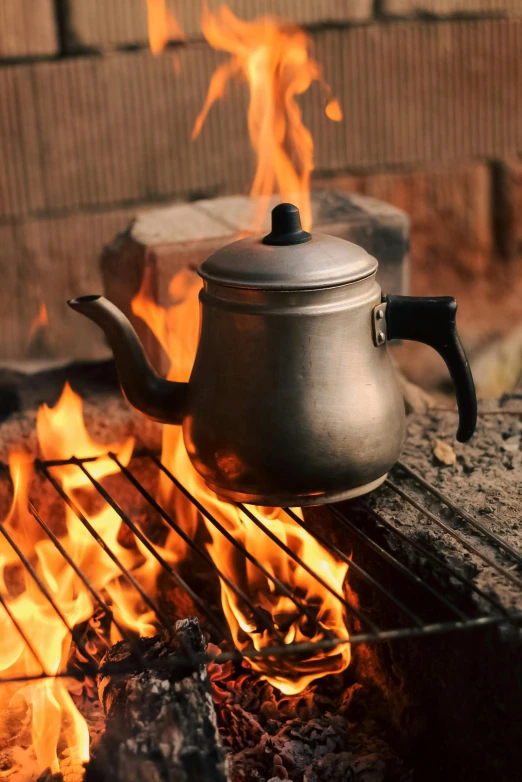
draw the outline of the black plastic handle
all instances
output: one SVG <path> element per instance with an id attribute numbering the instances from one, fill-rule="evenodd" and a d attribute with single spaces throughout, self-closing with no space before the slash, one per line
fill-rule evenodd
<path id="1" fill-rule="evenodd" d="M 470 439 L 475 430 L 477 417 L 477 403 L 474 383 L 469 364 L 456 329 L 456 321 L 457 301 L 451 297 L 411 297 L 390 295 L 383 300 L 387 303 L 386 312 L 387 338 L 392 339 L 413 340 L 427 344 L 436 350 L 447 364 L 455 389 L 459 414 L 459 425 L 456 437 L 459 442 L 465 442 Z"/>

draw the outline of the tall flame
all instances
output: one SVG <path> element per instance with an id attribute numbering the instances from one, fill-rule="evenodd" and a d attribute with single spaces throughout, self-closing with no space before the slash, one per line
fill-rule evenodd
<path id="1" fill-rule="evenodd" d="M 184 445 L 180 427 L 164 426 L 162 462 L 237 541 L 257 557 L 271 576 L 287 585 L 289 593 L 281 593 L 272 580 L 244 557 L 210 522 L 204 521 L 210 536 L 208 551 L 224 576 L 221 580 L 222 607 L 236 645 L 240 649 L 253 648 L 258 650 L 281 643 L 319 640 L 329 633 L 341 639 L 348 639 L 342 605 L 339 600 L 283 551 L 249 517 L 235 506 L 222 501 L 210 490 L 191 464 Z M 171 359 L 169 378 L 184 381 L 188 379 L 197 349 L 199 321 L 197 298 L 200 287 L 199 279 L 188 269 L 177 274 L 170 283 L 171 306 L 165 310 L 152 301 L 149 292 L 149 278 L 146 274 L 140 291 L 132 305 L 133 312 L 147 323 Z M 259 508 L 249 509 L 262 525 L 317 572 L 334 593 L 342 597 L 348 567 L 329 553 L 305 530 L 282 510 Z M 315 652 L 288 665 L 261 658 L 251 663 L 253 668 L 286 694 L 299 693 L 311 682 L 330 673 L 343 671 L 350 663 L 350 646 L 342 645 L 329 652 Z M 197 510 L 180 495 L 173 498 L 177 517 L 192 536 L 198 525 Z M 258 619 L 227 583 L 227 578 L 248 595 L 261 614 L 269 617 L 275 629 L 260 628 Z M 297 594 L 308 610 L 308 619 L 300 614 L 288 594 Z M 301 510 L 295 508 L 294 513 L 303 518 Z M 164 492 L 163 501 L 169 500 Z"/>
<path id="2" fill-rule="evenodd" d="M 246 559 L 238 556 L 237 549 L 207 521 L 209 553 L 222 572 L 221 587 L 223 609 L 237 648 L 254 647 L 257 651 L 282 641 L 287 643 L 318 639 L 328 633 L 342 639 L 348 639 L 341 602 L 264 534 L 263 526 L 313 567 L 334 593 L 341 596 L 347 568 L 319 545 L 311 535 L 280 509 L 251 508 L 261 527 L 235 506 L 223 502 L 208 488 L 189 461 L 179 427 L 164 426 L 162 461 L 248 552 L 255 552 L 269 575 L 263 574 Z M 250 90 L 248 128 L 258 163 L 251 193 L 256 198 L 258 209 L 253 230 L 259 230 L 270 198 L 277 189 L 283 198 L 298 203 L 304 228 L 311 228 L 310 177 L 313 166 L 313 139 L 304 124 L 297 100 L 315 81 L 320 81 L 328 99 L 332 90 L 323 82 L 321 68 L 311 55 L 311 40 L 299 27 L 268 17 L 245 23 L 224 6 L 212 14 L 204 2 L 202 29 L 211 47 L 231 54 L 230 60 L 216 69 L 210 83 L 207 97 L 192 131 L 196 139 L 214 102 L 224 96 L 230 78 L 246 79 Z M 167 309 L 158 306 L 150 296 L 148 274 L 144 278 L 142 288 L 132 303 L 133 313 L 146 322 L 171 360 L 169 379 L 188 381 L 197 348 L 199 321 L 197 299 L 200 283 L 188 269 L 175 276 L 170 285 L 171 306 Z M 308 659 L 292 660 L 291 667 L 268 660 L 251 662 L 254 668 L 285 693 L 298 693 L 316 678 L 346 669 L 350 660 L 349 644 L 331 651 L 311 654 Z M 177 518 L 182 520 L 189 534 L 195 534 L 198 522 L 196 511 L 183 496 L 173 495 Z M 257 618 L 227 583 L 227 579 L 239 586 L 259 609 Z M 343 118 L 338 100 L 330 99 L 324 109 L 329 118 L 337 122 Z M 159 486 L 163 503 L 171 500 L 172 485 L 167 481 Z M 290 598 L 297 593 L 309 616 L 303 618 Z M 268 615 L 273 627 L 259 626 L 259 615 Z M 288 586 L 284 595 L 275 584 L 276 579 Z M 294 510 L 302 518 L 301 510 Z"/>
<path id="3" fill-rule="evenodd" d="M 311 55 L 311 42 L 309 36 L 297 26 L 269 17 L 262 17 L 252 22 L 239 20 L 225 5 L 213 14 L 204 3 L 202 25 L 205 36 L 212 48 L 230 53 L 230 60 L 217 68 L 212 77 L 205 103 L 194 125 L 193 140 L 199 135 L 209 111 L 217 100 L 224 97 L 229 80 L 233 77 L 246 80 L 250 90 L 250 100 L 248 112 L 248 127 L 251 141 L 257 156 L 257 167 L 250 194 L 260 199 L 254 230 L 260 230 L 270 197 L 277 190 L 285 200 L 292 200 L 300 209 L 303 228 L 310 231 L 312 220 L 310 197 L 310 178 L 313 167 L 313 139 L 302 119 L 302 113 L 296 98 L 306 92 L 314 81 L 320 81 L 328 95 L 331 89 L 322 81 L 322 69 Z M 334 121 L 342 120 L 342 112 L 337 100 L 331 100 L 325 108 L 327 116 Z"/>
<path id="4" fill-rule="evenodd" d="M 95 607 L 92 595 L 28 509 L 30 483 L 33 477 L 32 463 L 24 453 L 13 453 L 10 458 L 10 470 L 14 488 L 12 506 L 1 526 L 31 564 L 52 601 L 48 599 L 27 570 L 22 567 L 17 553 L 4 536 L 0 536 L 0 588 L 9 610 L 22 632 L 15 634 L 7 611 L 0 612 L 0 673 L 3 677 L 36 676 L 43 672 L 51 676 L 65 670 L 72 642 L 71 629 L 92 617 Z M 38 771 L 50 768 L 53 773 L 59 772 L 58 746 L 69 748 L 69 755 L 79 765 L 89 759 L 89 739 L 87 726 L 70 696 L 65 679 L 50 678 L 25 684 L 16 690 L 16 698 L 23 698 L 31 710 L 33 750 Z M 65 518 L 44 519 L 58 537 L 60 543 L 98 592 L 106 596 L 119 627 L 127 627 L 143 635 L 154 635 L 155 628 L 136 591 L 131 591 L 123 580 L 121 571 L 102 549 L 71 508 L 65 506 Z M 41 454 L 48 460 L 88 457 L 99 457 L 86 465 L 89 472 L 97 481 L 118 471 L 117 465 L 105 455 L 110 451 L 115 452 L 122 464 L 127 465 L 132 455 L 133 439 L 102 446 L 91 439 L 84 425 L 81 399 L 66 385 L 60 399 L 53 409 L 44 404 L 37 414 L 37 431 Z M 109 505 L 93 512 L 91 499 L 95 494 L 87 477 L 77 466 L 65 465 L 52 468 L 53 477 L 59 482 L 100 537 L 145 588 L 150 588 L 150 555 L 144 547 L 128 548 L 119 543 L 120 518 Z M 122 637 L 113 625 L 111 636 L 113 643 Z M 24 640 L 29 640 L 34 654 Z"/>
<path id="5" fill-rule="evenodd" d="M 72 642 L 71 629 L 94 616 L 94 597 L 30 512 L 30 486 L 34 477 L 32 463 L 22 452 L 10 455 L 13 496 L 10 510 L 1 525 L 0 546 L 0 588 L 5 607 L 0 613 L 0 674 L 5 677 L 37 677 L 43 672 L 51 677 L 13 686 L 8 696 L 26 703 L 31 715 L 32 745 L 37 769 L 59 773 L 62 748 L 80 765 L 89 758 L 89 731 L 69 692 L 67 679 L 55 677 L 66 670 Z M 341 601 L 347 568 L 316 541 L 304 528 L 280 509 L 252 508 L 247 513 L 218 499 L 193 468 L 186 453 L 179 426 L 164 428 L 162 461 L 226 530 L 264 565 L 264 574 L 206 520 L 208 551 L 224 577 L 220 578 L 222 607 L 237 648 L 261 650 L 275 644 L 317 640 L 328 634 L 348 640 Z M 321 69 L 310 53 L 310 40 L 301 29 L 266 17 L 250 23 L 240 21 L 224 6 L 214 15 L 204 6 L 203 29 L 209 44 L 233 56 L 214 73 L 205 103 L 193 130 L 196 138 L 214 101 L 223 96 L 230 77 L 245 77 L 250 87 L 248 125 L 258 164 L 251 194 L 266 202 L 277 188 L 284 198 L 298 199 L 305 229 L 311 225 L 309 185 L 313 162 L 313 140 L 303 121 L 297 98 L 321 77 Z M 76 465 L 58 465 L 51 471 L 95 533 L 95 537 L 70 506 L 64 506 L 64 518 L 47 520 L 61 545 L 100 595 L 109 600 L 114 618 L 110 641 L 120 640 L 122 627 L 146 636 L 155 633 L 154 618 L 140 602 L 138 591 L 129 589 L 120 569 L 95 540 L 98 535 L 148 594 L 155 586 L 159 565 L 139 539 L 131 546 L 120 544 L 121 519 L 110 505 L 94 508 L 96 495 L 88 476 Z M 169 290 L 172 305 L 164 310 L 150 299 L 147 275 L 133 305 L 134 314 L 147 322 L 171 360 L 169 379 L 187 381 L 196 353 L 199 329 L 197 300 L 200 284 L 193 272 L 186 270 L 173 277 Z M 117 465 L 106 454 L 114 451 L 123 465 L 129 464 L 135 444 L 132 439 L 103 446 L 93 441 L 84 425 L 81 399 L 67 385 L 54 409 L 44 405 L 37 414 L 37 435 L 45 460 L 96 457 L 84 467 L 97 482 L 117 472 Z M 315 652 L 284 663 L 267 657 L 252 661 L 252 667 L 286 694 L 297 693 L 319 677 L 346 669 L 351 657 L 348 643 L 330 651 Z M 159 54 L 169 40 L 184 37 L 165 0 L 147 0 L 151 50 Z M 160 474 L 159 502 L 174 505 L 177 519 L 189 536 L 195 535 L 200 522 L 195 507 Z M 166 562 L 177 563 L 186 555 L 186 547 L 171 530 L 163 546 L 156 546 Z M 328 590 L 265 534 L 266 530 L 318 573 Z M 331 120 L 340 121 L 343 113 L 336 99 L 330 99 L 324 109 Z M 257 609 L 253 613 L 226 581 L 237 584 Z M 47 314 L 43 304 L 31 330 L 33 334 L 46 323 Z M 302 616 L 291 598 L 296 594 L 308 615 Z M 20 560 L 19 552 L 32 567 L 39 584 Z M 13 633 L 12 617 L 20 631 Z"/>

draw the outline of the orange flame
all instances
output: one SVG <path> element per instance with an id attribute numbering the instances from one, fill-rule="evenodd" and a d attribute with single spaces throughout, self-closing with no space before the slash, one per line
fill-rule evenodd
<path id="1" fill-rule="evenodd" d="M 343 119 L 343 113 L 339 103 L 337 99 L 331 99 L 327 104 L 325 108 L 325 112 L 328 118 L 333 121 L 337 122 L 341 122 Z"/>
<path id="2" fill-rule="evenodd" d="M 43 328 L 47 327 L 49 323 L 48 314 L 46 306 L 44 302 L 41 302 L 38 315 L 34 319 L 31 325 L 29 332 L 28 341 L 28 345 L 31 345 L 37 333 Z"/>
<path id="3" fill-rule="evenodd" d="M 148 24 L 149 38 L 150 48 L 153 54 L 159 54 L 164 50 L 169 41 L 176 40 L 184 40 L 185 36 L 175 16 L 167 10 L 166 0 L 147 0 Z"/>
<path id="4" fill-rule="evenodd" d="M 91 618 L 95 607 L 92 595 L 28 510 L 29 488 L 32 477 L 32 465 L 27 455 L 15 453 L 10 456 L 10 469 L 14 487 L 12 507 L 2 525 L 32 565 L 62 616 L 56 611 L 26 569 L 21 567 L 18 555 L 4 537 L 0 535 L 0 587 L 9 609 L 36 653 L 35 658 L 21 634 L 15 636 L 8 612 L 0 612 L 0 672 L 3 677 L 38 676 L 43 671 L 51 676 L 65 670 L 71 645 L 71 628 Z M 58 745 L 69 747 L 69 756 L 76 759 L 78 766 L 89 759 L 89 739 L 87 726 L 70 696 L 65 679 L 51 678 L 26 684 L 17 690 L 16 697 L 23 698 L 31 709 L 33 750 L 38 771 L 50 768 L 54 774 L 59 771 Z M 122 578 L 121 570 L 108 556 L 73 511 L 66 506 L 64 519 L 46 519 L 72 560 L 83 572 L 98 592 L 106 596 L 119 627 L 127 627 L 142 635 L 153 635 L 155 630 L 150 613 L 144 611 L 137 591 L 130 589 Z M 37 433 L 42 455 L 47 460 L 68 459 L 74 455 L 78 457 L 99 457 L 85 466 L 94 479 L 99 480 L 118 471 L 117 465 L 105 455 L 110 451 L 115 452 L 122 464 L 127 465 L 132 455 L 134 440 L 102 446 L 91 439 L 84 425 L 81 400 L 66 383 L 62 396 L 53 409 L 44 404 L 37 414 Z M 145 589 L 150 589 L 151 569 L 150 554 L 137 541 L 136 548 L 123 547 L 118 540 L 121 524 L 119 516 L 109 505 L 93 512 L 91 499 L 95 494 L 87 477 L 77 466 L 65 465 L 52 468 L 53 477 L 58 480 L 96 532 Z M 110 634 L 113 643 L 121 638 L 114 625 Z"/>
<path id="5" fill-rule="evenodd" d="M 233 505 L 223 502 L 210 490 L 191 464 L 184 445 L 180 427 L 164 426 L 162 461 L 200 503 L 240 542 L 259 559 L 270 575 L 287 585 L 290 594 L 298 594 L 317 624 L 313 628 L 310 618 L 302 618 L 289 596 L 281 593 L 272 581 L 238 552 L 214 526 L 205 521 L 210 538 L 208 551 L 224 576 L 240 587 L 261 611 L 271 617 L 275 630 L 260 629 L 258 620 L 230 587 L 221 579 L 222 607 L 238 649 L 254 648 L 258 650 L 281 643 L 320 640 L 328 632 L 342 639 L 349 639 L 341 603 L 264 534 L 250 518 Z M 188 380 L 196 353 L 199 329 L 199 311 L 197 297 L 201 283 L 189 269 L 176 274 L 171 283 L 170 294 L 174 304 L 165 310 L 150 300 L 148 274 L 132 306 L 133 312 L 147 323 L 171 359 L 169 378 L 184 381 Z M 317 572 L 333 591 L 342 597 L 348 565 L 338 561 L 281 509 L 251 508 L 257 519 Z M 251 663 L 254 669 L 286 694 L 298 693 L 313 681 L 327 674 L 344 670 L 350 662 L 350 647 L 346 644 L 328 652 L 317 652 L 288 664 L 262 658 Z M 174 495 L 176 516 L 191 535 L 195 534 L 198 522 L 196 510 L 184 497 Z M 170 500 L 164 489 L 163 502 Z M 303 519 L 301 509 L 294 510 Z"/>
<path id="6" fill-rule="evenodd" d="M 311 55 L 311 42 L 309 36 L 298 27 L 270 17 L 263 17 L 251 22 L 240 21 L 227 7 L 222 6 L 214 15 L 204 3 L 202 26 L 207 41 L 215 49 L 228 52 L 232 55 L 230 60 L 217 68 L 212 77 L 205 103 L 195 123 L 192 138 L 196 138 L 200 132 L 210 109 L 217 100 L 224 97 L 229 80 L 234 77 L 247 80 L 251 92 L 248 113 L 248 126 L 251 141 L 257 156 L 257 167 L 250 194 L 260 199 L 254 230 L 260 230 L 270 197 L 277 190 L 285 200 L 292 200 L 300 209 L 304 230 L 310 230 L 312 219 L 310 200 L 310 178 L 313 167 L 313 140 L 309 130 L 305 127 L 296 97 L 306 92 L 314 81 L 320 81 L 329 94 L 330 88 L 322 82 L 321 68 Z M 337 122 L 343 117 L 337 101 L 332 100 L 326 107 L 326 115 Z"/>

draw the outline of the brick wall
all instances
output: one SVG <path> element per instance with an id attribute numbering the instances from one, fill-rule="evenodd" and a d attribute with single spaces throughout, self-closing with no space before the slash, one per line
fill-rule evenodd
<path id="1" fill-rule="evenodd" d="M 6 271 L 0 291 L 0 359 L 24 356 L 31 322 L 43 298 L 50 312 L 46 348 L 51 356 L 96 356 L 105 350 L 97 332 L 75 331 L 63 301 L 67 296 L 89 292 L 99 284 L 97 265 L 99 249 L 132 215 L 159 202 L 249 191 L 254 162 L 246 132 L 247 90 L 235 85 L 225 100 L 214 107 L 199 140 L 190 142 L 190 133 L 215 66 L 224 59 L 202 41 L 199 0 L 168 0 L 187 38 L 156 58 L 147 49 L 146 0 L 0 0 L 0 267 Z M 338 0 L 229 0 L 230 9 L 247 20 L 261 13 L 275 13 L 309 28 L 317 57 L 344 109 L 345 121 L 335 125 L 324 117 L 322 94 L 314 88 L 302 98 L 304 117 L 315 138 L 316 183 L 352 189 L 389 200 L 412 214 L 412 264 L 420 285 L 436 259 L 467 279 L 486 274 L 494 258 L 508 265 L 519 257 L 522 243 L 522 106 L 522 0 Z"/>

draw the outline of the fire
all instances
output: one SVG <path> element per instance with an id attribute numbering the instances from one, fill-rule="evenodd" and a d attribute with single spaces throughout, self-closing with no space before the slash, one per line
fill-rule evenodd
<path id="1" fill-rule="evenodd" d="M 325 108 L 325 112 L 328 118 L 333 121 L 337 122 L 341 122 L 343 119 L 343 113 L 339 103 L 337 99 L 331 99 L 327 104 Z"/>
<path id="2" fill-rule="evenodd" d="M 1 525 L 0 546 L 0 587 L 5 608 L 0 614 L 0 675 L 6 678 L 31 677 L 35 680 L 3 690 L 4 704 L 25 703 L 30 714 L 33 758 L 38 773 L 46 769 L 57 775 L 64 750 L 79 766 L 89 759 L 89 730 L 72 697 L 68 680 L 57 675 L 66 671 L 72 643 L 72 629 L 91 619 L 98 605 L 72 565 L 78 566 L 96 590 L 109 603 L 114 620 L 110 642 L 121 639 L 120 627 L 145 636 L 155 634 L 154 618 L 122 576 L 122 572 L 89 532 L 89 525 L 148 594 L 154 593 L 159 565 L 139 540 L 131 547 L 120 544 L 121 519 L 110 505 L 96 506 L 97 495 L 88 477 L 77 464 L 51 467 L 52 476 L 73 501 L 87 525 L 64 503 L 63 518 L 46 520 L 71 560 L 63 556 L 31 512 L 30 487 L 35 477 L 31 460 L 19 451 L 10 456 L 13 496 L 11 507 Z M 237 648 L 260 650 L 283 643 L 319 640 L 327 635 L 348 639 L 341 601 L 348 567 L 329 553 L 301 525 L 280 509 L 250 508 L 245 512 L 222 501 L 210 490 L 189 462 L 179 427 L 164 427 L 162 462 L 231 535 L 262 563 L 263 573 L 205 519 L 208 551 L 221 572 L 221 604 Z M 250 87 L 248 125 L 258 164 L 251 194 L 267 201 L 277 187 L 284 198 L 298 199 L 305 228 L 311 227 L 309 185 L 313 162 L 313 140 L 303 121 L 296 98 L 322 77 L 320 67 L 310 54 L 310 40 L 301 29 L 266 17 L 250 23 L 240 21 L 224 6 L 214 15 L 204 8 L 203 30 L 211 46 L 231 53 L 231 60 L 215 72 L 206 101 L 193 131 L 196 138 L 213 103 L 224 94 L 230 77 L 245 77 Z M 147 322 L 170 359 L 169 379 L 188 381 L 196 352 L 199 332 L 198 296 L 201 282 L 187 269 L 174 276 L 169 288 L 171 304 L 166 310 L 150 300 L 148 275 L 133 303 L 133 313 Z M 125 467 L 131 460 L 134 444 L 132 439 L 107 445 L 96 444 L 86 431 L 80 399 L 67 384 L 55 408 L 44 405 L 37 413 L 37 435 L 44 460 L 94 457 L 84 468 L 98 482 L 119 471 L 107 452 L 114 452 Z M 251 661 L 253 669 L 285 693 L 298 693 L 319 677 L 346 669 L 350 661 L 350 646 L 346 644 L 330 651 L 315 651 L 284 662 L 266 657 Z M 160 53 L 170 39 L 183 37 L 179 25 L 167 9 L 165 0 L 147 0 L 151 50 Z M 193 537 L 201 521 L 194 506 L 160 473 L 159 500 L 163 505 L 174 505 L 176 518 Z M 159 552 L 168 562 L 177 563 L 186 555 L 186 547 L 171 530 Z M 268 537 L 267 531 L 315 570 L 328 589 Z M 336 99 L 330 99 L 324 109 L 331 120 L 340 121 L 343 113 Z M 31 327 L 31 340 L 48 319 L 44 303 Z M 249 596 L 254 612 L 227 583 L 227 578 Z M 299 612 L 291 596 L 297 595 L 307 614 Z M 34 570 L 22 566 L 20 554 Z M 302 520 L 300 509 L 293 511 Z"/>
<path id="3" fill-rule="evenodd" d="M 239 20 L 226 6 L 211 14 L 205 2 L 201 27 L 211 47 L 232 54 L 229 61 L 217 68 L 211 80 L 206 100 L 193 128 L 193 139 L 198 137 L 213 103 L 224 96 L 230 78 L 246 79 L 250 90 L 248 125 L 251 141 L 257 156 L 257 168 L 251 191 L 259 206 L 253 230 L 259 230 L 270 198 L 277 189 L 285 200 L 291 200 L 299 205 L 304 229 L 311 228 L 310 177 L 313 167 L 313 138 L 303 122 L 297 98 L 318 80 L 329 98 L 332 90 L 323 82 L 321 68 L 311 55 L 311 40 L 299 27 L 266 16 L 249 23 Z M 237 648 L 252 646 L 257 650 L 282 643 L 317 640 L 328 633 L 342 639 L 348 639 L 341 603 L 264 534 L 251 518 L 235 506 L 223 502 L 208 488 L 189 461 L 179 427 L 164 426 L 162 462 L 249 552 L 255 552 L 269 575 L 263 574 L 249 560 L 238 557 L 237 549 L 209 523 L 205 522 L 211 539 L 207 549 L 224 576 L 240 587 L 271 620 L 272 627 L 259 627 L 259 617 L 254 616 L 222 578 L 222 606 Z M 198 279 L 188 269 L 174 276 L 170 286 L 171 307 L 161 308 L 150 297 L 148 272 L 144 278 L 141 290 L 132 303 L 133 313 L 148 324 L 171 361 L 170 380 L 188 381 L 195 356 L 199 334 Z M 342 596 L 347 567 L 324 550 L 310 534 L 280 509 L 251 508 L 257 520 L 305 561 L 311 564 L 334 593 Z M 285 693 L 298 693 L 318 677 L 345 669 L 351 660 L 349 644 L 332 651 L 316 653 L 285 666 L 271 661 L 252 661 L 252 667 Z M 172 500 L 188 534 L 194 535 L 199 521 L 194 507 L 174 491 Z M 342 111 L 337 99 L 330 99 L 324 110 L 332 121 L 342 121 Z M 163 503 L 171 501 L 172 484 L 161 475 L 160 493 Z M 309 614 L 302 618 L 289 595 L 298 593 Z M 277 579 L 289 588 L 283 595 L 272 579 Z M 153 52 L 158 45 L 150 39 Z M 302 519 L 301 510 L 293 511 Z"/>
<path id="4" fill-rule="evenodd" d="M 175 16 L 167 10 L 166 0 L 147 0 L 149 42 L 151 51 L 155 54 L 159 54 L 164 50 L 169 41 L 174 40 L 184 40 L 184 34 Z"/>
<path id="5" fill-rule="evenodd" d="M 257 650 L 283 643 L 320 640 L 328 632 L 342 639 L 349 639 L 341 603 L 269 538 L 251 519 L 236 506 L 222 501 L 210 490 L 191 464 L 184 445 L 180 427 L 164 426 L 162 462 L 231 535 L 257 557 L 270 575 L 288 587 L 288 593 L 284 595 L 271 579 L 245 558 L 210 522 L 204 521 L 211 539 L 206 548 L 223 575 L 239 587 L 265 615 L 271 617 L 273 628 L 260 627 L 258 619 L 231 588 L 221 579 L 222 607 L 236 645 L 240 649 L 253 648 Z M 199 311 L 197 299 L 200 283 L 192 271 L 184 270 L 174 277 L 170 286 L 172 305 L 167 309 L 161 308 L 150 299 L 148 274 L 132 306 L 134 314 L 145 320 L 171 359 L 169 378 L 181 381 L 188 380 L 197 349 L 199 326 Z M 295 521 L 281 509 L 249 508 L 250 512 L 271 532 L 317 572 L 333 591 L 342 597 L 348 566 L 338 561 Z M 328 674 L 344 670 L 350 662 L 350 646 L 346 644 L 328 652 L 317 652 L 288 664 L 260 658 L 251 662 L 253 668 L 286 694 L 298 693 L 315 680 Z M 195 534 L 198 522 L 196 509 L 182 496 L 173 495 L 177 516 L 191 535 Z M 289 595 L 296 593 L 308 610 L 309 617 L 301 617 Z M 163 503 L 171 498 L 163 492 Z M 299 508 L 293 511 L 303 519 Z"/>
<path id="6" fill-rule="evenodd" d="M 89 738 L 87 726 L 69 693 L 66 679 L 51 678 L 66 669 L 72 641 L 71 629 L 92 617 L 95 607 L 93 598 L 75 571 L 44 532 L 28 508 L 30 483 L 33 479 L 33 466 L 27 455 L 13 452 L 10 459 L 10 469 L 14 490 L 12 505 L 2 527 L 31 564 L 57 610 L 53 606 L 27 570 L 21 566 L 18 554 L 4 536 L 0 536 L 0 586 L 10 612 L 20 627 L 21 633 L 14 633 L 11 617 L 5 611 L 0 614 L 0 675 L 4 677 L 50 675 L 48 679 L 31 682 L 17 688 L 13 698 L 23 699 L 31 711 L 32 747 L 38 772 L 49 767 L 54 774 L 59 772 L 59 753 L 66 747 L 78 766 L 89 759 Z M 65 505 L 65 518 L 46 520 L 73 562 L 80 568 L 98 592 L 106 596 L 119 627 L 127 627 L 142 635 L 152 635 L 156 631 L 150 616 L 140 603 L 138 592 L 132 592 L 123 581 L 121 571 L 102 549 L 72 510 Z M 109 450 L 115 452 L 122 464 L 128 465 L 134 444 L 132 439 L 103 446 L 93 441 L 85 429 L 81 399 L 66 385 L 60 399 L 54 408 L 43 405 L 37 416 L 37 435 L 43 459 L 50 460 L 89 457 L 99 457 L 87 464 L 87 469 L 97 481 L 119 470 L 106 455 Z M 94 494 L 87 476 L 76 466 L 66 465 L 52 468 L 52 473 L 97 533 L 144 587 L 149 587 L 150 567 L 146 550 L 139 548 L 125 548 L 117 541 L 122 521 L 108 505 L 93 512 L 89 500 Z M 111 642 L 122 637 L 113 625 Z"/>
<path id="7" fill-rule="evenodd" d="M 30 347 L 38 332 L 42 329 L 47 327 L 49 323 L 47 308 L 44 302 L 41 302 L 38 314 L 34 319 L 31 325 L 29 332 L 28 340 L 28 344 Z"/>
<path id="8" fill-rule="evenodd" d="M 212 77 L 205 103 L 194 125 L 193 140 L 199 135 L 209 111 L 216 100 L 224 97 L 229 80 L 233 77 L 246 80 L 250 90 L 250 100 L 248 112 L 248 127 L 251 141 L 257 156 L 257 167 L 250 194 L 260 200 L 254 230 L 260 230 L 270 197 L 278 190 L 285 201 L 291 201 L 299 207 L 304 230 L 310 230 L 312 219 L 310 199 L 310 178 L 313 167 L 313 139 L 302 119 L 302 113 L 296 98 L 306 92 L 314 81 L 320 81 L 328 95 L 331 89 L 322 81 L 322 69 L 311 55 L 311 42 L 309 36 L 297 26 L 266 16 L 247 23 L 239 19 L 224 5 L 214 14 L 204 4 L 202 25 L 205 36 L 212 48 L 232 54 L 230 60 L 217 68 Z M 328 117 L 336 122 L 343 118 L 338 100 L 330 100 L 325 110 Z"/>

